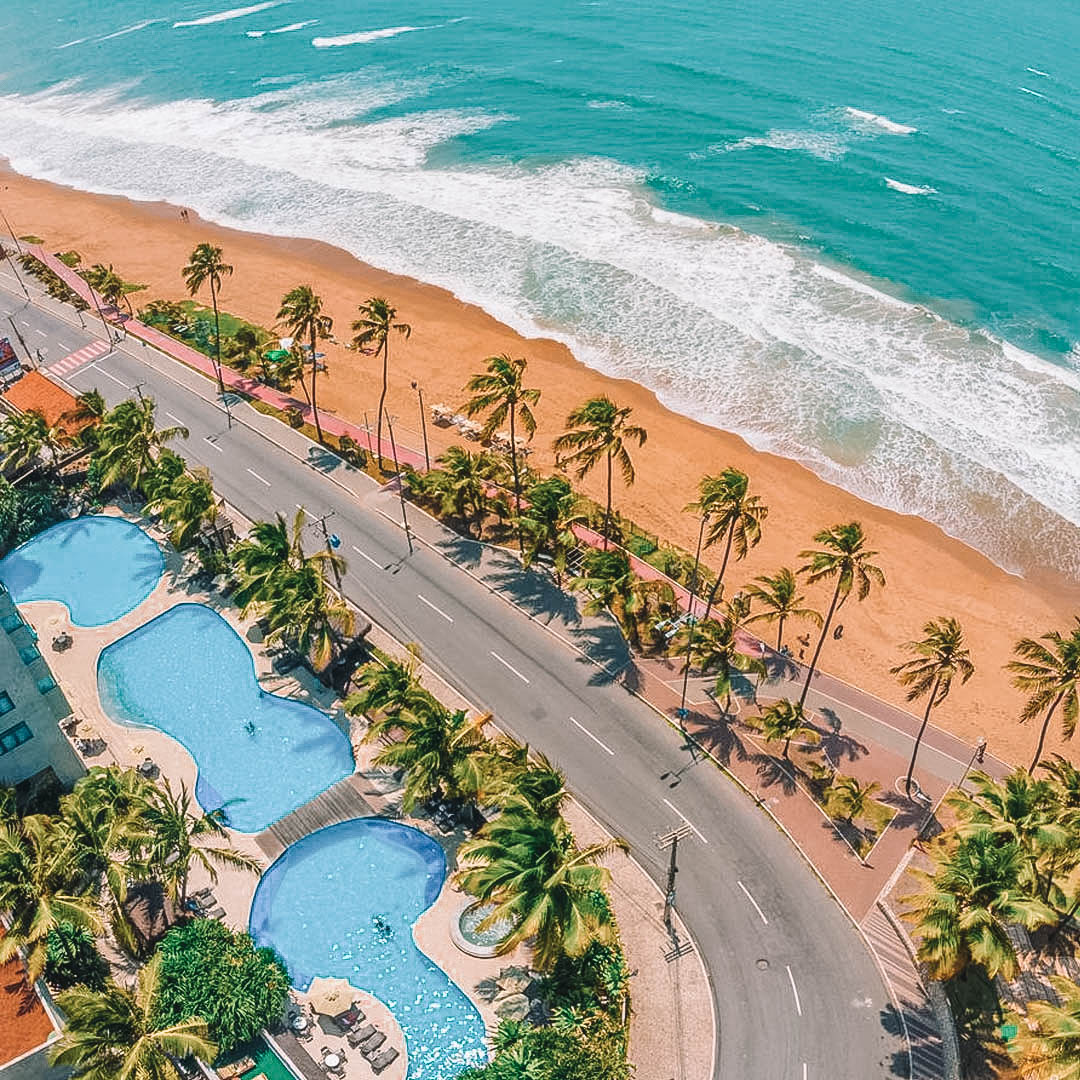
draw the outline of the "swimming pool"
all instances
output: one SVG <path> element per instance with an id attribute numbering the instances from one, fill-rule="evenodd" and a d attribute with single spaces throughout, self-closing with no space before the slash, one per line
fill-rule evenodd
<path id="1" fill-rule="evenodd" d="M 416 920 L 437 898 L 446 875 L 445 856 L 437 843 L 419 830 L 380 818 L 350 820 L 315 832 L 289 847 L 263 876 L 254 895 L 249 928 L 257 943 L 274 947 L 286 962 L 294 985 L 304 990 L 316 976 L 337 976 L 376 996 L 388 1006 L 404 1031 L 407 1047 L 409 1080 L 449 1080 L 463 1069 L 486 1062 L 484 1022 L 475 1007 L 442 970 L 416 946 L 411 929 Z"/>
<path id="2" fill-rule="evenodd" d="M 152 592 L 165 567 L 161 549 L 141 528 L 119 517 L 92 515 L 61 522 L 36 535 L 0 560 L 0 578 L 16 603 L 40 600 L 56 600 L 67 605 L 73 624 L 88 627 L 108 624 L 134 608 Z"/>
<path id="3" fill-rule="evenodd" d="M 229 825 L 242 832 L 258 832 L 355 770 L 349 739 L 330 717 L 311 706 L 262 691 L 255 679 L 253 657 L 247 645 L 221 616 L 202 604 L 180 604 L 104 649 L 98 660 L 98 689 L 104 709 L 117 721 L 160 728 L 188 749 L 199 768 L 195 797 L 206 811 L 226 806 Z"/>

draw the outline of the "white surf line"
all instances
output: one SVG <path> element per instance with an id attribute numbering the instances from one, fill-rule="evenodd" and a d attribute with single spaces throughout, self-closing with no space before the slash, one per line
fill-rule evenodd
<path id="1" fill-rule="evenodd" d="M 705 836 L 701 832 L 672 802 L 665 797 L 662 801 L 677 814 L 691 829 L 703 843 L 708 844 L 709 842 Z"/>
<path id="2" fill-rule="evenodd" d="M 798 1015 L 802 1017 L 802 1010 L 798 991 L 790 965 L 785 965 L 791 986 L 796 1009 Z"/>
<path id="3" fill-rule="evenodd" d="M 611 756 L 615 756 L 615 752 L 606 745 L 606 744 L 590 731 L 575 718 L 571 715 L 569 718 L 573 724 L 579 728 L 582 732 L 600 746 L 605 752 Z"/>
<path id="4" fill-rule="evenodd" d="M 351 545 L 353 551 L 355 552 L 374 566 L 382 570 L 382 564 L 363 551 L 355 545 Z"/>
<path id="5" fill-rule="evenodd" d="M 213 442 L 211 436 L 206 436 L 202 440 L 219 452 L 224 453 L 224 449 L 220 446 Z"/>
<path id="6" fill-rule="evenodd" d="M 257 480 L 266 486 L 270 488 L 271 483 L 252 469 L 248 468 L 246 470 Z"/>
<path id="7" fill-rule="evenodd" d="M 417 594 L 418 599 L 434 611 L 449 623 L 453 623 L 453 618 L 420 593 Z"/>
<path id="8" fill-rule="evenodd" d="M 530 680 L 512 665 L 498 654 L 490 649 L 490 653 L 496 660 L 524 682 L 530 685 Z"/>
<path id="9" fill-rule="evenodd" d="M 740 879 L 736 883 L 754 908 L 761 919 L 764 925 L 768 925 L 768 920 L 760 906 L 756 900 Z"/>

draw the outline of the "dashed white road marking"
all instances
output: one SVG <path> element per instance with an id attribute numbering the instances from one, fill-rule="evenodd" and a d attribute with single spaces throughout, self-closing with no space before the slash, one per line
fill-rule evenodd
<path id="1" fill-rule="evenodd" d="M 247 467 L 246 471 L 265 486 L 270 487 L 271 483 L 255 471 Z"/>
<path id="2" fill-rule="evenodd" d="M 664 803 L 678 815 L 691 829 L 703 843 L 708 844 L 709 842 L 705 836 L 701 832 L 669 799 L 663 798 Z"/>
<path id="3" fill-rule="evenodd" d="M 797 1015 L 802 1016 L 802 1010 L 798 991 L 790 965 L 786 965 L 786 968 L 790 983 L 794 999 Z"/>
<path id="4" fill-rule="evenodd" d="M 605 752 L 611 756 L 615 756 L 615 752 L 576 719 L 572 715 L 569 718 L 573 724 L 577 727 L 587 736 L 600 746 Z"/>
<path id="5" fill-rule="evenodd" d="M 177 424 L 184 426 L 183 421 L 172 412 L 166 411 L 165 415 L 171 419 Z"/>
<path id="6" fill-rule="evenodd" d="M 498 654 L 491 650 L 490 653 L 496 660 L 524 682 L 529 685 L 530 680 L 512 665 Z"/>
<path id="7" fill-rule="evenodd" d="M 127 389 L 129 388 L 125 382 L 104 368 L 98 368 L 98 372 L 120 385 Z"/>
<path id="8" fill-rule="evenodd" d="M 449 623 L 453 623 L 453 618 L 423 595 L 418 593 L 417 596 L 419 600 L 430 608 Z"/>
<path id="9" fill-rule="evenodd" d="M 383 565 L 356 546 L 355 545 L 351 545 L 353 551 L 373 565 L 381 569 Z"/>
<path id="10" fill-rule="evenodd" d="M 737 884 L 757 912 L 764 925 L 768 925 L 768 920 L 760 906 L 756 900 L 740 879 Z"/>
<path id="11" fill-rule="evenodd" d="M 35 328 L 34 332 L 43 337 L 47 339 L 48 335 L 45 331 Z"/>
<path id="12" fill-rule="evenodd" d="M 219 452 L 224 453 L 224 449 L 220 446 L 215 443 L 210 436 L 207 436 L 202 440 Z"/>

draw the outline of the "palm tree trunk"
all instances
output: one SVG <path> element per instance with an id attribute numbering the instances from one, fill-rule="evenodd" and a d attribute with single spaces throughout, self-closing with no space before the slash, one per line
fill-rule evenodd
<path id="1" fill-rule="evenodd" d="M 905 780 L 904 792 L 909 797 L 914 768 L 919 750 L 937 694 L 940 682 L 940 675 L 937 675 L 928 699 L 922 722 L 915 741 Z"/>
<path id="2" fill-rule="evenodd" d="M 316 336 L 314 327 L 311 329 L 311 342 L 312 364 L 310 400 L 318 441 L 321 445 L 324 441 L 316 401 L 316 382 L 318 362 L 316 358 Z"/>
<path id="3" fill-rule="evenodd" d="M 1033 775 L 1035 769 L 1041 758 L 1044 745 L 1045 739 L 1050 721 L 1058 705 L 1064 697 L 1065 692 L 1063 689 L 1053 702 L 1045 715 L 1040 734 L 1034 758 L 1027 771 L 1029 776 Z"/>
<path id="4" fill-rule="evenodd" d="M 210 280 L 211 294 L 215 325 L 215 363 L 219 392 L 224 398 L 225 390 L 221 366 L 220 339 L 220 325 L 215 283 L 212 274 Z"/>
<path id="5" fill-rule="evenodd" d="M 606 468 L 606 501 L 604 535 L 604 549 L 607 550 L 609 546 L 610 538 L 612 503 L 612 472 L 613 464 L 610 450 L 607 455 Z"/>
<path id="6" fill-rule="evenodd" d="M 791 737 L 785 739 L 782 756 L 785 760 L 790 760 L 789 756 L 789 752 Z"/>
<path id="7" fill-rule="evenodd" d="M 520 496 L 520 485 L 515 435 L 515 403 L 511 401 L 511 407 L 509 413 L 509 427 L 511 454 L 511 461 L 515 501 L 515 514 L 518 524 L 517 529 L 520 553 L 524 554 L 524 541 L 523 532 L 520 525 L 520 511 L 521 507 Z"/>
<path id="8" fill-rule="evenodd" d="M 718 592 L 722 584 L 732 547 L 735 522 L 733 521 L 729 524 L 724 556 L 718 576 L 710 590 L 703 621 L 708 620 L 710 613 Z"/>
<path id="9" fill-rule="evenodd" d="M 839 600 L 840 584 L 840 578 L 838 577 L 836 586 L 821 633 L 810 664 L 808 668 L 806 678 L 799 702 L 800 708 L 804 707 L 809 690 L 812 677 L 814 673 Z"/>
<path id="10" fill-rule="evenodd" d="M 778 620 L 778 633 L 777 637 L 776 650 L 778 653 L 781 651 L 783 630 L 784 628 L 785 616 L 781 614 Z"/>
<path id="11" fill-rule="evenodd" d="M 376 451 L 380 469 L 383 461 L 381 437 L 385 401 L 388 383 L 388 336 L 382 343 L 383 362 L 382 377 L 382 387 L 378 406 L 377 425 L 377 440 Z"/>

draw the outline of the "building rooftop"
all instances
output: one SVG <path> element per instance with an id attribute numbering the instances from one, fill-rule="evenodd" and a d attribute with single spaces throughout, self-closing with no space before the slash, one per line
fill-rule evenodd
<path id="1" fill-rule="evenodd" d="M 76 398 L 37 371 L 29 371 L 3 393 L 5 400 L 21 411 L 35 410 L 41 413 L 50 424 L 64 428 L 71 435 L 75 435 L 91 421 L 62 421 L 62 417 L 77 406 Z"/>
<path id="2" fill-rule="evenodd" d="M 25 968 L 20 960 L 14 959 L 0 966 L 0 1072 L 12 1062 L 24 1057 L 50 1041 L 56 1032 L 52 1021 L 36 992 L 26 979 Z"/>

